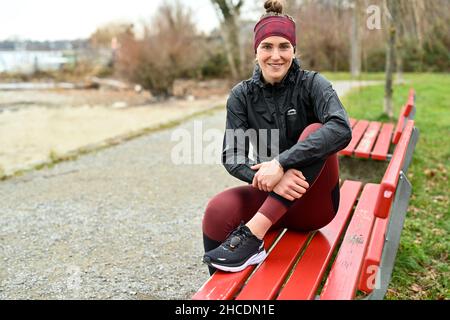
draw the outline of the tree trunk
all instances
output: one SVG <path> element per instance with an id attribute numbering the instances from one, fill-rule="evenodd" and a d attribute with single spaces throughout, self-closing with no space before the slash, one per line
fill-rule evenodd
<path id="1" fill-rule="evenodd" d="M 384 112 L 389 118 L 393 118 L 393 107 L 392 103 L 393 89 L 393 76 L 395 53 L 395 28 L 391 26 L 389 32 L 389 36 L 386 53 L 385 81 L 385 91 L 384 108 Z"/>
<path id="2" fill-rule="evenodd" d="M 420 58 L 419 71 L 422 72 L 423 68 L 424 51 L 423 44 L 424 42 L 423 35 L 422 31 L 424 30 L 423 19 L 426 14 L 427 14 L 425 8 L 425 4 L 423 0 L 413 0 L 411 3 L 413 12 L 416 35 L 417 35 L 418 43 L 419 54 Z"/>
<path id="3" fill-rule="evenodd" d="M 238 69 L 233 55 L 233 50 L 231 42 L 229 39 L 229 33 L 225 24 L 222 24 L 221 29 L 221 35 L 224 42 L 226 56 L 230 69 L 231 75 L 233 79 L 238 79 L 239 75 Z"/>
<path id="4" fill-rule="evenodd" d="M 361 34 L 360 30 L 361 0 L 354 0 L 353 3 L 352 13 L 351 34 L 351 62 L 350 60 L 352 78 L 353 77 L 355 78 L 360 76 L 361 68 Z"/>
<path id="5" fill-rule="evenodd" d="M 385 4 L 387 27 L 388 32 L 387 43 L 386 56 L 385 79 L 385 91 L 384 108 L 384 112 L 391 120 L 393 117 L 393 105 L 392 101 L 393 91 L 393 77 L 395 57 L 396 31 L 396 27 L 395 20 L 397 17 L 397 10 L 398 0 L 385 0 Z"/>
<path id="6" fill-rule="evenodd" d="M 242 7 L 244 0 L 240 0 L 235 3 L 230 0 L 210 0 L 215 7 L 221 22 L 221 35 L 224 41 L 226 54 L 232 75 L 232 78 L 236 80 L 241 78 L 243 73 L 242 59 L 243 53 L 239 40 L 240 36 L 239 22 L 240 14 L 240 8 Z"/>
<path id="7" fill-rule="evenodd" d="M 396 51 L 396 55 L 395 53 L 396 59 L 396 68 L 397 80 L 400 84 L 404 82 L 403 75 L 403 68 L 404 48 L 404 43 L 402 39 L 401 40 L 401 35 L 397 35 Z"/>

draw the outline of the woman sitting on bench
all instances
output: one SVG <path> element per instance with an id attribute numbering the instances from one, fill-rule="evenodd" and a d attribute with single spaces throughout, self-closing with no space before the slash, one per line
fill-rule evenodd
<path id="1" fill-rule="evenodd" d="M 252 78 L 241 82 L 232 89 L 227 102 L 226 130 L 223 147 L 222 161 L 228 172 L 248 185 L 228 189 L 217 195 L 208 203 L 203 220 L 203 234 L 205 253 L 203 260 L 208 266 L 211 274 L 217 269 L 234 272 L 242 270 L 249 265 L 261 263 L 266 257 L 263 240 L 267 230 L 275 228 L 288 228 L 292 230 L 307 231 L 322 228 L 333 220 L 339 205 L 339 180 L 337 152 L 345 147 L 351 141 L 351 130 L 347 114 L 329 81 L 319 74 L 301 69 L 299 61 L 295 57 L 296 44 L 295 23 L 291 17 L 282 13 L 282 5 L 277 1 L 269 1 L 264 4 L 266 11 L 254 28 L 254 47 L 257 61 Z M 257 164 L 249 159 L 249 140 L 253 136 L 252 146 L 257 145 L 255 157 Z"/>

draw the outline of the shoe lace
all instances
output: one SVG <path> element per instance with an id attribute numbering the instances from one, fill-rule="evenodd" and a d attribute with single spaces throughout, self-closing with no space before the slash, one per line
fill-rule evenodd
<path id="1" fill-rule="evenodd" d="M 223 244 L 223 245 L 232 249 L 236 249 L 243 241 L 242 241 L 246 235 L 244 228 L 242 228 L 242 225 L 241 225 L 229 235 Z"/>

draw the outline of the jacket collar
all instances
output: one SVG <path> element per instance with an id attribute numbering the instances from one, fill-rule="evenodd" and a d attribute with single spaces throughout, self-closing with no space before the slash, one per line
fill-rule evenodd
<path id="1" fill-rule="evenodd" d="M 295 82 L 296 76 L 298 72 L 300 69 L 300 61 L 296 58 L 295 58 L 287 74 L 280 83 L 276 83 L 275 85 L 269 84 L 271 83 L 266 83 L 263 81 L 262 72 L 260 67 L 259 64 L 256 64 L 254 69 L 252 78 L 251 79 L 252 83 L 253 83 L 262 88 L 277 87 L 283 87 L 287 85 L 289 83 Z"/>

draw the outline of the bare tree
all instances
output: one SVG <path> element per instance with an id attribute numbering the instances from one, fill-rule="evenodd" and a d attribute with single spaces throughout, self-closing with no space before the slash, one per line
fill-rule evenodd
<path id="1" fill-rule="evenodd" d="M 398 0 L 397 8 L 398 10 L 397 18 L 394 22 L 396 25 L 396 61 L 397 81 L 403 81 L 403 75 L 404 59 L 408 55 L 407 48 L 414 42 L 414 49 L 418 52 L 419 62 L 417 66 L 420 72 L 423 68 L 425 56 L 426 45 L 432 43 L 441 41 L 437 37 L 435 30 L 436 26 L 443 26 L 447 27 L 449 23 L 449 10 L 448 12 L 449 0 L 435 0 L 431 1 L 419 0 Z"/>
<path id="2" fill-rule="evenodd" d="M 244 3 L 244 0 L 211 0 L 211 1 L 217 12 L 220 20 L 221 28 L 221 34 L 225 44 L 226 53 L 232 76 L 235 79 L 240 79 L 244 72 L 244 67 L 241 60 L 243 56 L 242 47 L 240 44 L 239 24 L 241 9 Z"/>
<path id="3" fill-rule="evenodd" d="M 406 43 L 413 38 L 417 41 L 419 53 L 422 59 L 423 51 L 423 37 L 422 16 L 426 15 L 424 4 L 423 0 L 398 0 L 398 14 L 399 18 L 395 21 L 397 33 L 396 38 L 396 56 L 395 60 L 396 64 L 397 81 L 403 82 L 403 69 L 404 63 L 403 63 L 406 53 Z"/>
<path id="4" fill-rule="evenodd" d="M 386 57 L 385 78 L 385 87 L 384 108 L 384 112 L 389 118 L 393 118 L 393 105 L 392 101 L 393 91 L 393 77 L 395 57 L 395 51 L 397 27 L 396 21 L 399 17 L 398 16 L 398 12 L 399 0 L 385 0 L 385 15 L 388 35 L 387 33 L 387 37 Z"/>
<path id="5" fill-rule="evenodd" d="M 398 31 L 397 44 L 398 55 L 397 56 L 397 74 L 401 76 L 402 74 L 403 60 L 406 54 L 404 50 L 406 41 L 414 41 L 420 58 L 419 70 L 422 70 L 425 51 L 425 44 L 426 40 L 431 40 L 434 36 L 431 29 L 436 25 L 444 22 L 446 14 L 448 17 L 448 6 L 449 4 L 448 0 L 435 0 L 431 1 L 419 0 L 399 0 L 399 8 L 402 19 L 398 19 L 397 27 Z M 444 24 L 448 24 L 448 20 Z"/>
<path id="6" fill-rule="evenodd" d="M 423 57 L 424 52 L 423 51 L 424 38 L 423 34 L 424 34 L 426 28 L 424 24 L 424 17 L 426 17 L 425 13 L 427 12 L 432 13 L 433 9 L 433 4 L 428 3 L 428 5 L 422 0 L 412 0 L 411 5 L 414 19 L 413 20 L 413 29 L 415 31 L 419 46 L 419 51 L 421 59 L 420 67 L 422 67 Z M 429 2 L 435 2 L 434 0 Z M 430 11 L 426 10 L 430 8 Z"/>
<path id="7" fill-rule="evenodd" d="M 174 79 L 181 77 L 194 77 L 205 57 L 197 52 L 204 45 L 199 36 L 192 16 L 192 12 L 178 1 L 174 3 L 164 3 L 158 9 L 158 13 L 152 20 L 151 24 L 145 26 L 145 34 L 143 39 L 137 39 L 132 32 L 119 38 L 120 46 L 117 69 L 120 74 L 131 81 L 141 84 L 144 88 L 148 89 L 155 95 L 164 97 L 170 95 Z"/>
<path id="8" fill-rule="evenodd" d="M 350 70 L 350 33 L 351 13 L 343 0 L 306 0 L 300 1 L 298 0 L 296 8 L 293 13 L 298 27 L 297 40 L 297 52 L 301 59 L 304 67 L 319 70 Z"/>
<path id="9" fill-rule="evenodd" d="M 363 4 L 363 0 L 353 0 L 351 5 L 352 11 L 351 36 L 351 56 L 350 60 L 351 72 L 352 77 L 359 77 L 361 72 L 361 17 Z"/>
<path id="10" fill-rule="evenodd" d="M 423 67 L 426 41 L 429 43 L 437 40 L 433 31 L 436 26 L 448 26 L 448 8 L 449 0 L 443 0 L 425 1 L 423 0 L 385 0 L 385 8 L 388 28 L 386 58 L 386 78 L 385 101 L 384 112 L 392 118 L 392 75 L 395 62 L 398 82 L 403 80 L 403 73 L 404 59 L 406 55 L 406 43 L 411 42 L 415 44 L 415 48 L 419 54 L 419 72 Z"/>

